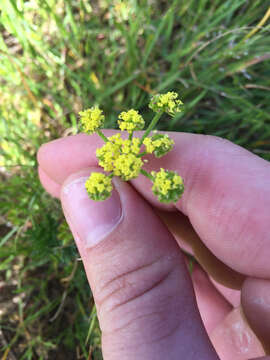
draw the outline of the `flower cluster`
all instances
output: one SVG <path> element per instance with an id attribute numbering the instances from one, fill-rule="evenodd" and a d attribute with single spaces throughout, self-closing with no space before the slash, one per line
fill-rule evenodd
<path id="1" fill-rule="evenodd" d="M 105 118 L 103 114 L 102 115 L 103 111 L 97 107 L 93 107 L 91 108 L 78 113 L 81 117 L 81 124 L 82 122 L 84 132 L 92 134 L 93 133 L 98 129 L 103 126 L 103 125 Z"/>
<path id="2" fill-rule="evenodd" d="M 142 163 L 135 160 L 140 151 L 140 147 L 139 145 L 140 139 L 136 138 L 130 139 L 122 139 L 120 133 L 109 137 L 107 142 L 100 148 L 96 149 L 96 155 L 99 161 L 99 165 L 102 166 L 105 171 L 113 171 L 114 175 L 121 176 L 123 180 L 129 180 L 139 175 L 132 175 L 134 169 L 137 165 Z M 118 173 L 121 172 L 122 176 Z M 124 163 L 121 165 L 121 161 Z"/>
<path id="3" fill-rule="evenodd" d="M 123 180 L 127 181 L 136 178 L 139 174 L 143 164 L 143 162 L 140 158 L 135 155 L 131 153 L 130 154 L 126 154 L 120 155 L 117 159 L 114 164 L 115 167 L 113 173 L 117 176 L 121 177 Z"/>
<path id="4" fill-rule="evenodd" d="M 106 200 L 111 194 L 112 189 L 113 189 L 112 185 L 111 178 L 102 173 L 99 173 L 93 172 L 87 180 L 85 184 L 86 189 L 91 199 L 98 201 L 102 200 Z"/>
<path id="5" fill-rule="evenodd" d="M 128 131 L 128 133 L 131 133 L 136 130 L 142 130 L 144 127 L 145 123 L 143 117 L 136 110 L 132 109 L 126 112 L 122 112 L 119 116 L 118 124 L 121 131 Z"/>
<path id="6" fill-rule="evenodd" d="M 156 114 L 141 138 L 133 137 L 133 132 L 144 128 L 145 123 L 143 118 L 136 110 L 132 109 L 119 115 L 118 122 L 119 126 L 122 131 L 127 131 L 129 135 L 128 139 L 123 139 L 119 133 L 107 138 L 100 129 L 104 122 L 104 116 L 102 111 L 97 107 L 93 107 L 79 113 L 81 117 L 81 122 L 85 132 L 90 133 L 97 132 L 105 142 L 104 145 L 96 150 L 96 155 L 99 161 L 99 165 L 110 174 L 99 173 L 93 172 L 87 180 L 85 186 L 89 196 L 93 200 L 100 201 L 105 200 L 109 197 L 112 191 L 112 176 L 119 176 L 123 181 L 128 181 L 137 177 L 142 174 L 148 178 L 153 183 L 152 190 L 159 200 L 164 203 L 177 202 L 181 196 L 184 190 L 183 180 L 176 172 L 165 170 L 162 167 L 159 172 L 153 172 L 149 173 L 143 169 L 143 164 L 148 161 L 142 159 L 145 154 L 153 154 L 159 158 L 165 155 L 173 148 L 174 142 L 167 134 L 159 134 L 155 129 L 152 136 L 148 136 L 158 121 L 162 114 L 166 112 L 172 116 L 181 111 L 180 107 L 183 103 L 178 99 L 178 95 L 172 91 L 166 94 L 157 94 L 151 100 L 149 106 Z M 143 144 L 146 151 L 140 150 Z"/>
<path id="7" fill-rule="evenodd" d="M 182 106 L 183 104 L 181 100 L 176 98 L 178 98 L 178 94 L 174 92 L 169 92 L 165 94 L 158 94 L 154 95 L 150 102 L 149 106 L 154 112 L 158 112 L 162 111 L 167 113 L 172 116 L 173 116 L 177 115 L 175 114 L 182 111 Z"/>
<path id="8" fill-rule="evenodd" d="M 156 133 L 151 137 L 147 137 L 143 140 L 143 144 L 145 145 L 147 154 L 148 153 L 154 153 L 155 156 L 159 158 L 160 157 L 164 156 L 166 154 L 173 148 L 174 142 L 166 133 L 165 135 Z"/>
<path id="9" fill-rule="evenodd" d="M 175 202 L 179 199 L 182 194 L 184 190 L 184 186 L 182 178 L 176 173 L 171 171 L 165 170 L 162 167 L 159 172 L 152 171 L 151 174 L 153 178 L 153 185 L 152 189 L 153 193 L 157 196 L 160 202 L 168 203 Z"/>

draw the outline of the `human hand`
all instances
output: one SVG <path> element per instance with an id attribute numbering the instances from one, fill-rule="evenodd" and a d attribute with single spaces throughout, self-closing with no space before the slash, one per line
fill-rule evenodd
<path id="1" fill-rule="evenodd" d="M 269 352 L 270 334 L 270 237 L 268 229 L 270 221 L 270 166 L 268 162 L 225 140 L 209 136 L 179 133 L 169 133 L 175 142 L 174 149 L 161 159 L 151 158 L 145 170 L 155 170 L 161 167 L 179 172 L 185 181 L 185 191 L 183 197 L 175 204 L 160 204 L 153 195 L 148 180 L 141 176 L 127 183 L 115 178 L 113 196 L 104 202 L 95 202 L 89 199 L 84 188 L 84 183 L 90 172 L 98 169 L 94 150 L 103 143 L 96 135 L 89 136 L 82 134 L 54 141 L 41 147 L 38 154 L 40 179 L 47 191 L 61 200 L 65 215 L 77 244 L 96 303 L 102 334 L 102 349 L 105 360 L 122 359 L 218 359 L 217 353 L 222 360 L 250 359 L 264 354 L 262 347 L 247 324 L 239 307 L 233 307 L 232 303 L 237 304 L 238 291 L 230 291 L 211 280 L 200 266 L 196 265 L 192 279 L 199 307 L 206 331 L 199 316 L 190 278 L 180 246 L 192 252 L 214 279 L 224 278 L 228 286 L 241 287 L 241 303 L 246 316 L 257 335 Z M 209 253 L 201 257 L 202 251 L 191 244 L 202 242 L 217 258 L 218 266 L 211 267 L 206 259 L 214 256 Z M 105 135 L 111 136 L 116 131 L 104 130 Z M 194 241 L 195 234 L 192 226 L 202 241 Z M 226 274 L 231 274 L 232 284 L 228 284 Z M 215 271 L 226 275 L 215 276 Z M 161 217 L 173 232 L 168 230 Z"/>

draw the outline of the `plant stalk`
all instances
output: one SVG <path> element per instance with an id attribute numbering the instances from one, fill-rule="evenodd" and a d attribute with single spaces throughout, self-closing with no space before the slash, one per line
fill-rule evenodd
<path id="1" fill-rule="evenodd" d="M 146 171 L 142 169 L 140 171 L 141 175 L 142 174 L 148 178 L 152 181 L 154 180 L 154 178 L 151 174 Z"/>
<path id="2" fill-rule="evenodd" d="M 101 132 L 102 131 L 98 129 L 97 132 L 98 135 L 102 138 L 104 142 L 108 142 L 110 140 Z"/>
<path id="3" fill-rule="evenodd" d="M 145 139 L 155 126 L 160 118 L 162 116 L 163 112 L 158 112 L 154 117 L 148 127 L 145 131 L 145 132 L 141 139 L 139 146 L 141 146 L 143 142 L 144 138 Z"/>

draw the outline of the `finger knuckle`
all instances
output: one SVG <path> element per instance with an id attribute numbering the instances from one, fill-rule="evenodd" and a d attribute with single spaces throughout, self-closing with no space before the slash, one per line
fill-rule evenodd
<path id="1" fill-rule="evenodd" d="M 108 328 L 112 328 L 117 329 L 125 327 L 130 327 L 134 322 L 141 321 L 145 321 L 145 317 L 149 317 L 153 321 L 160 319 L 160 315 L 176 295 L 175 287 L 168 287 L 167 283 L 173 275 L 175 267 L 175 262 L 170 259 L 162 258 L 151 263 L 131 270 L 125 273 L 115 276 L 103 286 L 95 297 L 97 303 L 100 321 L 102 323 L 103 329 Z"/>

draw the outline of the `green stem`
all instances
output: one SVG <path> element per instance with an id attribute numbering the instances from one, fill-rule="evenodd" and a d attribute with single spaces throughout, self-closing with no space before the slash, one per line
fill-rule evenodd
<path id="1" fill-rule="evenodd" d="M 109 178 L 113 178 L 114 174 L 112 173 L 108 175 Z"/>
<path id="2" fill-rule="evenodd" d="M 102 131 L 98 129 L 97 132 L 98 135 L 102 138 L 104 142 L 108 142 L 110 140 L 101 132 Z"/>
<path id="3" fill-rule="evenodd" d="M 157 113 L 156 114 L 149 125 L 141 139 L 139 146 L 141 146 L 143 142 L 143 141 L 148 135 L 155 126 L 162 115 L 163 113 L 162 111 Z"/>
<path id="4" fill-rule="evenodd" d="M 87 345 L 90 338 L 94 329 L 95 329 L 96 318 L 97 318 L 96 312 L 96 308 L 95 304 L 92 308 L 92 310 L 90 316 L 90 323 L 87 336 L 85 341 L 85 345 Z"/>
<path id="5" fill-rule="evenodd" d="M 146 171 L 142 169 L 140 171 L 141 175 L 142 174 L 148 178 L 152 181 L 154 180 L 154 178 L 151 174 Z"/>
<path id="6" fill-rule="evenodd" d="M 129 135 L 129 140 L 132 140 L 133 134 L 133 130 Z"/>
<path id="7" fill-rule="evenodd" d="M 147 152 L 143 152 L 139 154 L 138 153 L 137 157 L 142 157 L 147 154 Z"/>

